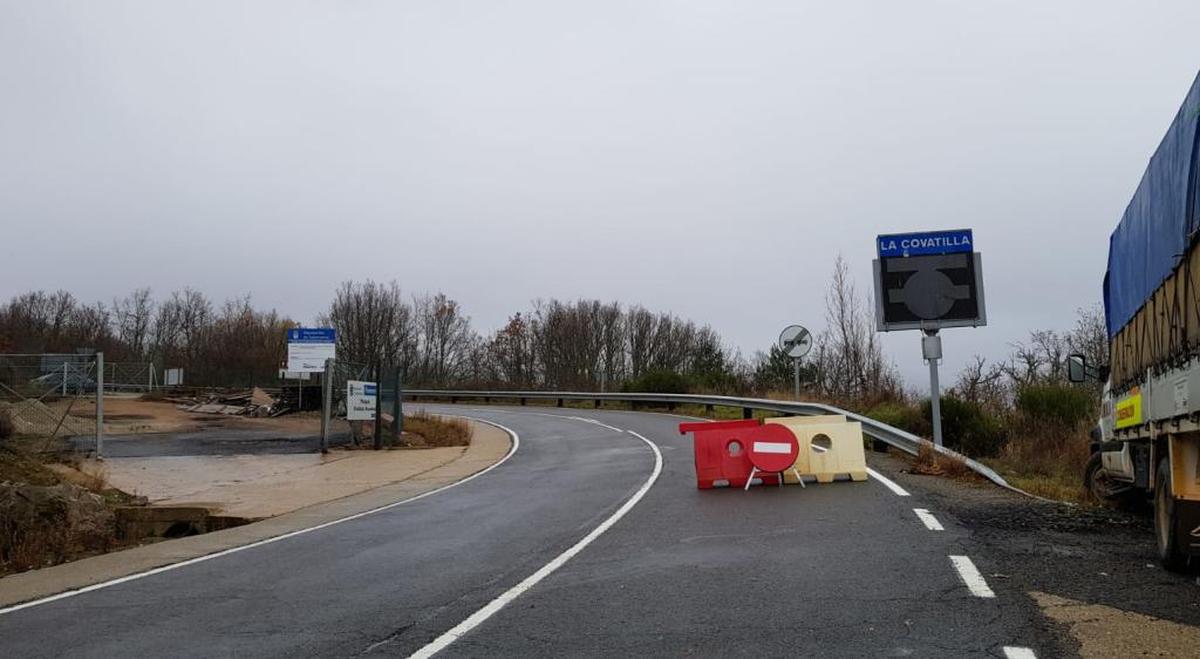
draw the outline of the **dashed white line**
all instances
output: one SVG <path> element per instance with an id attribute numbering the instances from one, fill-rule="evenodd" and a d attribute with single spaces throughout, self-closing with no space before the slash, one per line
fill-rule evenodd
<path id="1" fill-rule="evenodd" d="M 566 418 L 585 422 L 603 427 L 622 434 L 624 431 L 620 429 L 602 422 L 598 420 L 584 417 L 570 416 Z"/>
<path id="2" fill-rule="evenodd" d="M 1030 649 L 1025 647 L 1005 646 L 1003 649 L 1006 659 L 1036 659 L 1035 653 Z"/>
<path id="3" fill-rule="evenodd" d="M 487 620 L 517 598 L 554 572 L 610 528 L 634 507 L 646 494 L 654 484 L 662 471 L 663 461 L 662 453 L 654 443 L 634 431 L 627 431 L 647 444 L 654 453 L 655 463 L 651 474 L 636 493 L 612 515 L 582 539 L 525 579 L 500 595 L 457 625 L 414 653 L 410 658 L 423 659 L 433 656 Z"/>
<path id="4" fill-rule="evenodd" d="M 960 555 L 953 555 L 949 557 L 960 578 L 974 596 L 982 598 L 994 598 L 995 594 L 988 585 L 986 581 L 969 557 Z"/>
<path id="5" fill-rule="evenodd" d="M 916 508 L 912 510 L 928 529 L 932 531 L 943 531 L 944 528 L 940 521 L 926 509 Z"/>
<path id="6" fill-rule="evenodd" d="M 868 467 L 866 470 L 871 477 L 879 481 L 896 495 L 906 497 L 911 494 L 901 487 L 901 486 L 887 478 L 878 472 Z"/>
<path id="7" fill-rule="evenodd" d="M 520 443 L 518 433 L 495 422 L 463 416 L 502 429 L 512 437 L 512 444 L 507 454 L 494 464 L 461 480 L 412 497 L 351 515 L 243 545 L 117 578 L 0 609 L 1 615 L 133 581 L 161 573 L 185 567 L 302 535 L 387 510 L 431 496 L 478 478 L 503 464 L 518 450 Z"/>

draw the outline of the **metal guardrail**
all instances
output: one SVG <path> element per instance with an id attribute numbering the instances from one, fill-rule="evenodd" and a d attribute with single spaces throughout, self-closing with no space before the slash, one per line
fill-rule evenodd
<path id="1" fill-rule="evenodd" d="M 530 400 L 553 400 L 560 408 L 564 401 L 591 401 L 598 407 L 601 401 L 665 405 L 672 407 L 679 405 L 702 405 L 710 411 L 715 407 L 742 408 L 744 418 L 751 418 L 753 409 L 792 415 L 841 415 L 862 424 L 864 435 L 915 456 L 923 445 L 927 445 L 944 455 L 961 461 L 974 472 L 1003 488 L 1034 498 L 1047 500 L 1010 485 L 1003 477 L 989 467 L 949 449 L 936 446 L 924 438 L 864 416 L 826 404 L 725 396 L 682 394 L 517 391 L 453 390 L 405 390 L 403 396 L 412 399 L 449 399 L 452 403 L 462 399 L 482 400 L 488 402 L 495 400 L 517 400 L 523 405 Z"/>

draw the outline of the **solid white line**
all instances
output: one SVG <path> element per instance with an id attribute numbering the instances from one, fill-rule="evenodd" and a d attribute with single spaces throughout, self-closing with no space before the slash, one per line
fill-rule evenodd
<path id="1" fill-rule="evenodd" d="M 629 499 L 611 516 L 594 529 L 589 534 L 531 575 L 484 606 L 460 623 L 411 655 L 411 658 L 420 659 L 431 657 L 477 627 L 517 598 L 554 572 L 610 528 L 626 514 L 646 495 L 661 473 L 663 462 L 661 451 L 655 444 L 635 431 L 627 431 L 647 444 L 653 450 L 655 461 L 653 471 L 637 492 Z"/>
<path id="2" fill-rule="evenodd" d="M 1036 659 L 1035 653 L 1030 649 L 1025 647 L 1005 646 L 1003 649 L 1006 659 Z"/>
<path id="3" fill-rule="evenodd" d="M 189 566 L 302 535 L 367 516 L 428 497 L 468 482 L 500 466 L 516 453 L 520 444 L 519 436 L 516 432 L 495 422 L 469 417 L 461 417 L 492 425 L 507 432 L 512 437 L 512 444 L 507 454 L 496 463 L 463 479 L 415 496 L 358 513 L 251 543 L 140 572 L 42 598 L 25 602 L 0 609 L 2 615 L 148 577 L 153 575 Z"/>
<path id="4" fill-rule="evenodd" d="M 944 531 L 944 528 L 940 521 L 926 509 L 918 508 L 914 508 L 914 512 L 929 530 L 934 531 Z"/>
<path id="5" fill-rule="evenodd" d="M 868 467 L 866 470 L 871 477 L 879 481 L 895 494 L 899 496 L 910 496 L 910 493 L 908 492 L 899 485 L 876 471 Z"/>
<path id="6" fill-rule="evenodd" d="M 958 555 L 953 555 L 949 557 L 960 578 L 968 588 L 971 593 L 977 597 L 984 598 L 994 598 L 995 594 L 988 585 L 986 581 L 969 557 Z"/>

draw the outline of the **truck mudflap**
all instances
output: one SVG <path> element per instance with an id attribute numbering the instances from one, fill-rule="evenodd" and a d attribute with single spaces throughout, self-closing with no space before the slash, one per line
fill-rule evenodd
<path id="1" fill-rule="evenodd" d="M 1175 503 L 1175 517 L 1177 545 L 1187 554 L 1193 556 L 1200 556 L 1200 501 L 1193 501 L 1177 499 Z"/>

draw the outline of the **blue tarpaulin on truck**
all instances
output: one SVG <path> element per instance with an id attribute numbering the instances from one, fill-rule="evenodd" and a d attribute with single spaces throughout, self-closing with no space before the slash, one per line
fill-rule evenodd
<path id="1" fill-rule="evenodd" d="M 1135 316 L 1144 303 L 1173 271 L 1187 251 L 1197 226 L 1197 126 L 1200 119 L 1200 76 L 1198 76 L 1171 125 L 1151 160 L 1136 191 L 1110 241 L 1107 272 L 1104 282 L 1104 299 L 1109 337 L 1113 337 Z"/>

